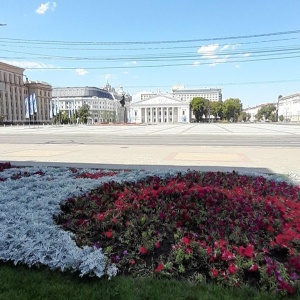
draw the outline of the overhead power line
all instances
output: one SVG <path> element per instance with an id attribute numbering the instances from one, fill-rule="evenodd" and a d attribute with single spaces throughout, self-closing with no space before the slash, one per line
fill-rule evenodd
<path id="1" fill-rule="evenodd" d="M 88 42 L 78 41 L 74 42 L 72 41 L 68 41 L 46 40 L 30 40 L 25 39 L 3 38 L 0 39 L 4 41 L 19 42 L 31 44 L 54 44 L 77 45 L 135 45 L 158 44 L 168 44 L 181 43 L 202 42 L 228 40 L 251 38 L 265 37 L 272 36 L 278 36 L 283 35 L 296 34 L 300 33 L 300 30 L 294 30 L 292 31 L 287 31 L 267 33 L 250 35 L 246 35 L 232 36 L 225 37 L 203 38 L 196 39 L 178 40 L 172 40 L 150 41 L 138 41 L 116 42 L 104 42 L 86 41 Z"/>
<path id="2" fill-rule="evenodd" d="M 32 48 L 36 49 L 59 50 L 84 51 L 134 51 L 157 50 L 180 49 L 193 49 L 193 48 L 197 49 L 204 45 L 199 44 L 186 46 L 185 46 L 153 47 L 123 48 L 99 48 L 99 46 L 96 48 L 85 48 L 79 47 L 81 48 L 69 47 L 53 47 L 49 48 L 49 45 L 43 46 L 35 46 L 31 44 L 29 45 L 25 44 L 25 45 L 20 42 L 16 43 L 12 42 L 2 41 L 0 37 L 0 47 L 8 47 L 23 48 L 21 49 L 27 48 L 32 49 Z M 255 41 L 239 42 L 238 45 L 257 44 L 276 42 L 280 42 L 294 40 L 299 40 L 300 38 L 292 37 L 294 38 L 274 39 Z M 218 44 L 219 47 L 227 46 L 229 44 Z"/>

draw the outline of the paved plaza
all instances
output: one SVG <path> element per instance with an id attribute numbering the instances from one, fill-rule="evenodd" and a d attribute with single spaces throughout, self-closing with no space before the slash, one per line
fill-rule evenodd
<path id="1" fill-rule="evenodd" d="M 109 168 L 143 168 L 160 169 L 164 168 L 212 170 L 228 171 L 233 170 L 252 171 L 283 174 L 292 173 L 300 174 L 300 126 L 296 124 L 245 123 L 231 124 L 213 124 L 184 124 L 146 125 L 126 125 L 79 126 L 67 125 L 63 126 L 41 125 L 0 127 L 0 161 L 9 161 L 18 165 L 62 165 Z"/>

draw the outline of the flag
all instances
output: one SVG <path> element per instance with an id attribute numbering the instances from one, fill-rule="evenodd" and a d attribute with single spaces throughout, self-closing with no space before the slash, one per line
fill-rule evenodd
<path id="1" fill-rule="evenodd" d="M 49 116 L 51 120 L 53 117 L 52 103 L 50 100 L 49 107 Z"/>
<path id="2" fill-rule="evenodd" d="M 33 109 L 34 113 L 37 113 L 37 104 L 36 97 L 35 93 L 32 94 L 33 102 Z"/>
<path id="3" fill-rule="evenodd" d="M 25 118 L 29 118 L 29 101 L 27 96 L 25 99 Z"/>
<path id="4" fill-rule="evenodd" d="M 53 114 L 55 117 L 57 113 L 56 108 L 56 102 L 54 101 L 52 102 L 53 108 Z"/>
<path id="5" fill-rule="evenodd" d="M 30 95 L 29 100 L 29 111 L 30 115 L 33 115 L 33 99 L 32 95 Z"/>
<path id="6" fill-rule="evenodd" d="M 58 115 L 60 111 L 59 103 L 59 99 L 58 97 L 56 101 L 57 108 L 56 109 Z"/>

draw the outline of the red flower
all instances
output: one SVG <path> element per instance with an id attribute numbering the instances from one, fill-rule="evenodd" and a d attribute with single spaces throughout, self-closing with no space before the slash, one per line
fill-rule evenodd
<path id="1" fill-rule="evenodd" d="M 97 216 L 97 220 L 102 221 L 104 218 L 104 213 L 98 213 Z"/>
<path id="2" fill-rule="evenodd" d="M 254 247 L 252 245 L 248 245 L 245 249 L 243 246 L 238 247 L 237 251 L 240 255 L 244 257 L 246 256 L 250 258 L 252 258 L 254 254 Z"/>
<path id="3" fill-rule="evenodd" d="M 227 270 L 228 270 L 229 274 L 233 274 L 237 271 L 237 267 L 233 264 L 230 264 Z"/>
<path id="4" fill-rule="evenodd" d="M 190 244 L 190 240 L 186 237 L 184 237 L 183 236 L 182 241 L 185 245 L 189 245 Z"/>
<path id="5" fill-rule="evenodd" d="M 160 247 L 160 242 L 158 241 L 156 242 L 155 243 L 155 247 L 158 248 Z"/>
<path id="6" fill-rule="evenodd" d="M 256 272 L 258 269 L 258 265 L 257 264 L 253 264 L 249 269 L 250 272 Z"/>
<path id="7" fill-rule="evenodd" d="M 275 231 L 273 227 L 269 224 L 267 227 L 267 230 L 270 232 L 274 232 Z"/>
<path id="8" fill-rule="evenodd" d="M 129 262 L 132 266 L 133 265 L 135 264 L 135 260 L 131 259 L 130 258 Z"/>
<path id="9" fill-rule="evenodd" d="M 142 246 L 141 246 L 139 250 L 140 252 L 140 254 L 145 255 L 147 252 L 147 248 L 146 248 Z"/>
<path id="10" fill-rule="evenodd" d="M 164 265 L 160 262 L 155 270 L 155 272 L 159 272 L 163 270 L 164 269 Z"/>
<path id="11" fill-rule="evenodd" d="M 247 248 L 246 248 L 244 253 L 246 254 L 244 255 L 250 258 L 252 258 L 254 254 L 253 250 L 254 252 L 254 247 L 252 245 L 248 245 Z"/>
<path id="12" fill-rule="evenodd" d="M 117 218 L 115 217 L 113 217 L 112 222 L 115 223 L 117 222 Z"/>
<path id="13" fill-rule="evenodd" d="M 218 277 L 218 271 L 216 269 L 212 269 L 211 272 L 213 277 Z"/>
<path id="14" fill-rule="evenodd" d="M 112 229 L 109 229 L 108 231 L 104 233 L 105 237 L 110 238 L 112 238 L 113 234 Z"/>
<path id="15" fill-rule="evenodd" d="M 187 254 L 191 254 L 193 252 L 191 248 L 186 248 L 186 252 Z"/>

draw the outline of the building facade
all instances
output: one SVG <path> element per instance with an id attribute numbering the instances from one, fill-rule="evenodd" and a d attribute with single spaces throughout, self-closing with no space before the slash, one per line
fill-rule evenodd
<path id="1" fill-rule="evenodd" d="M 156 95 L 151 98 L 147 98 L 131 104 L 130 109 L 130 113 L 131 123 L 159 124 L 165 123 L 166 124 L 181 123 L 185 123 L 190 122 L 190 114 L 189 103 L 184 102 L 169 96 L 170 95 L 160 95 Z"/>
<path id="2" fill-rule="evenodd" d="M 131 99 L 129 94 L 125 94 L 121 88 L 118 93 L 107 83 L 104 88 L 90 87 L 70 87 L 54 88 L 52 95 L 52 103 L 58 103 L 60 111 L 67 113 L 69 117 L 81 108 L 86 103 L 89 107 L 89 111 L 91 115 L 88 119 L 88 124 L 109 123 L 120 123 L 124 122 L 124 116 L 121 116 L 121 106 L 120 102 L 124 95 L 125 101 L 125 106 L 129 106 Z"/>
<path id="3" fill-rule="evenodd" d="M 50 105 L 52 97 L 52 86 L 49 84 L 45 82 L 39 81 L 27 81 L 29 80 L 25 81 L 25 85 L 27 89 L 27 91 L 26 95 L 30 96 L 35 95 L 36 101 L 36 112 L 33 111 L 32 114 L 29 112 L 29 118 L 25 118 L 25 123 L 29 123 L 30 122 L 40 124 L 49 124 L 50 122 L 50 118 L 49 114 L 50 110 Z M 29 106 L 29 110 L 31 110 L 30 108 Z"/>
<path id="4" fill-rule="evenodd" d="M 173 86 L 172 91 L 172 95 L 177 98 L 183 101 L 190 103 L 193 98 L 199 98 L 201 97 L 206 99 L 210 101 L 222 101 L 222 90 L 217 88 L 213 88 L 195 89 L 187 89 L 183 86 Z"/>
<path id="5" fill-rule="evenodd" d="M 283 120 L 286 122 L 300 122 L 300 93 L 296 93 L 287 96 L 281 97 L 278 98 L 278 117 L 282 116 Z"/>
<path id="6" fill-rule="evenodd" d="M 49 105 L 51 98 L 52 87 L 47 83 L 35 81 L 28 81 L 27 77 L 23 74 L 25 69 L 0 62 L 0 122 L 7 124 L 27 124 L 31 122 L 42 123 L 49 123 Z M 26 114 L 27 109 L 25 105 L 25 99 L 30 97 L 34 93 L 36 97 L 36 105 L 37 111 L 30 114 Z M 27 79 L 24 81 L 24 76 Z"/>
<path id="7" fill-rule="evenodd" d="M 190 103 L 192 99 L 197 97 L 199 98 L 201 97 L 206 99 L 210 101 L 222 101 L 222 90 L 217 88 L 207 88 L 199 89 L 201 88 L 191 89 L 186 89 L 184 85 L 176 85 L 172 87 L 172 93 L 167 93 L 168 96 Z M 147 92 L 141 93 L 141 100 L 152 98 L 157 95 L 161 94 L 160 91 L 156 93 L 152 92 Z"/>
<path id="8" fill-rule="evenodd" d="M 276 106 L 276 104 L 274 103 L 263 103 L 265 104 L 261 104 L 253 107 L 250 107 L 243 109 L 243 113 L 244 112 L 248 114 L 250 114 L 250 118 L 249 120 L 250 122 L 254 122 L 258 120 L 257 119 L 256 116 L 259 110 L 263 107 L 269 104 L 272 104 Z"/>
<path id="9" fill-rule="evenodd" d="M 190 107 L 190 103 L 193 98 L 204 98 L 210 101 L 222 101 L 222 90 L 217 88 L 191 89 L 187 89 L 182 85 L 177 85 L 172 87 L 172 93 L 163 94 L 166 98 L 170 99 L 170 98 L 185 104 L 184 107 L 187 107 L 188 107 L 188 113 L 185 113 L 185 115 L 181 115 L 180 110 L 175 109 L 175 114 L 179 114 L 175 122 L 189 122 L 194 121 L 195 117 Z M 156 97 L 160 96 L 162 94 L 160 92 L 156 93 L 152 92 L 145 92 L 141 94 L 140 98 L 142 102 L 143 101 L 149 99 L 150 101 L 149 103 Z M 134 123 L 135 115 L 130 115 Z M 182 112 L 186 112 L 186 108 L 183 108 Z M 131 109 L 131 113 L 137 113 L 132 111 Z M 158 107 L 159 111 L 160 113 L 160 107 Z M 148 118 L 142 118 L 145 120 Z M 169 123 L 167 122 L 161 122 L 164 123 Z M 164 120 L 164 118 L 161 119 Z M 166 119 L 169 120 L 169 118 Z"/>

